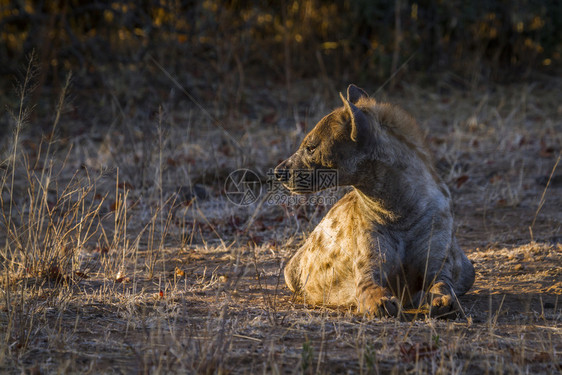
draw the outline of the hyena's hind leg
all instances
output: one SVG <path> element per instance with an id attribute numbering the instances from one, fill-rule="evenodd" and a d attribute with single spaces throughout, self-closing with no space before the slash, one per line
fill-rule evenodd
<path id="1" fill-rule="evenodd" d="M 356 287 L 357 289 L 357 303 L 358 313 L 379 317 L 388 316 L 397 317 L 400 309 L 400 302 L 391 292 L 388 288 L 377 285 L 370 279 L 366 279 L 360 281 Z"/>
<path id="2" fill-rule="evenodd" d="M 301 278 L 302 276 L 302 267 L 301 260 L 302 262 L 303 249 L 301 248 L 291 257 L 285 266 L 284 271 L 284 275 L 285 281 L 290 290 L 295 294 L 299 294 L 303 292 L 303 287 Z"/>
<path id="3" fill-rule="evenodd" d="M 396 276 L 396 270 L 400 269 L 401 262 L 399 257 L 388 238 L 380 236 L 377 241 L 377 247 L 372 250 L 370 254 L 359 256 L 355 259 L 354 266 L 355 276 L 354 274 L 356 292 L 355 293 L 359 313 L 378 317 L 389 316 L 396 317 L 400 314 L 401 306 L 400 301 L 392 290 L 391 282 Z"/>

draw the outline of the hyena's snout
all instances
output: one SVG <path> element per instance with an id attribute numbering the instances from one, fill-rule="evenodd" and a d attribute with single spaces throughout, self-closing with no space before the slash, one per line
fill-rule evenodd
<path id="1" fill-rule="evenodd" d="M 291 179 L 291 171 L 288 165 L 289 158 L 279 164 L 275 169 L 274 172 L 275 178 L 279 181 L 284 184 L 288 183 Z"/>
<path id="2" fill-rule="evenodd" d="M 289 191 L 294 192 L 299 192 L 298 183 L 301 170 L 295 168 L 294 154 L 293 156 L 287 159 L 281 163 L 275 168 L 274 173 L 275 178 L 283 184 Z"/>

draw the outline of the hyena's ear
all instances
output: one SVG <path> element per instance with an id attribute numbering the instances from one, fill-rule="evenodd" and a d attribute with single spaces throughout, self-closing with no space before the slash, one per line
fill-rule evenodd
<path id="1" fill-rule="evenodd" d="M 347 100 L 351 103 L 356 104 L 359 100 L 360 98 L 364 97 L 369 98 L 369 95 L 364 90 L 353 84 L 350 84 L 347 89 Z"/>
<path id="2" fill-rule="evenodd" d="M 356 142 L 359 140 L 366 140 L 369 134 L 369 125 L 368 121 L 366 117 L 360 109 L 356 107 L 353 103 L 348 100 L 340 93 L 340 96 L 344 104 L 346 110 L 350 116 L 351 122 L 351 137 L 352 141 Z"/>

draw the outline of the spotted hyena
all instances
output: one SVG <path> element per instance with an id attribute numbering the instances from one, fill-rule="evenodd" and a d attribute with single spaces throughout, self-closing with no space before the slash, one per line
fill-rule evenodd
<path id="1" fill-rule="evenodd" d="M 302 294 L 306 302 L 313 304 L 356 306 L 360 313 L 396 316 L 402 306 L 419 306 L 428 300 L 432 315 L 445 314 L 458 308 L 456 297 L 468 291 L 474 282 L 475 275 L 473 266 L 455 240 L 451 196 L 447 187 L 435 172 L 429 153 L 424 145 L 423 136 L 414 119 L 402 109 L 392 105 L 378 103 L 357 86 L 349 85 L 346 98 L 340 94 L 344 105 L 323 118 L 305 138 L 296 153 L 276 167 L 276 175 L 290 191 L 298 193 L 297 174 L 304 170 L 332 169 L 337 171 L 338 185 L 353 187 L 326 215 L 285 267 L 284 274 L 287 285 L 293 292 Z"/>

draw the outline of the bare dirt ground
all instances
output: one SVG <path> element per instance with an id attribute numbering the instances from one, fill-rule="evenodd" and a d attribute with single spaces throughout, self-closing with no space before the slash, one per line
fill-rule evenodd
<path id="1" fill-rule="evenodd" d="M 555 167 L 562 148 L 562 82 L 544 80 L 529 84 L 466 88 L 443 76 L 431 88 L 403 84 L 391 93 L 380 90 L 374 97 L 400 105 L 413 114 L 425 130 L 439 170 L 454 195 L 458 241 L 474 263 L 477 274 L 475 286 L 461 300 L 464 314 L 450 320 L 430 319 L 422 311 L 397 319 L 366 319 L 343 309 L 307 306 L 286 289 L 281 271 L 284 263 L 330 207 L 268 205 L 264 193 L 258 202 L 242 207 L 230 203 L 222 189 L 228 174 L 239 167 L 254 170 L 266 185 L 267 171 L 293 152 L 308 129 L 338 102 L 337 92 L 317 81 L 293 85 L 291 94 L 279 89 L 247 90 L 236 115 L 207 107 L 214 120 L 188 101 L 160 100 L 162 94 L 143 106 L 134 100 L 100 96 L 112 112 L 110 126 L 95 128 L 105 117 L 65 110 L 58 126 L 63 133 L 56 140 L 22 135 L 15 162 L 10 146 L 6 146 L 2 196 L 3 280 L 0 299 L 0 370 L 5 373 L 460 373 L 556 373 L 562 371 L 562 209 L 562 165 Z M 213 96 L 210 92 L 201 91 L 201 103 Z M 372 94 L 378 88 L 362 85 Z"/>

